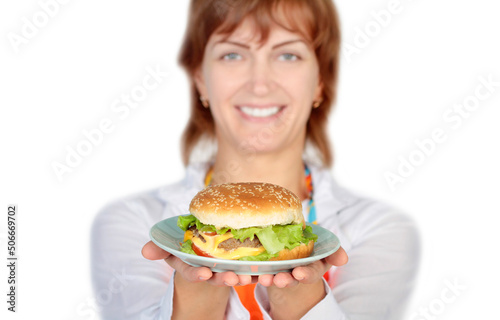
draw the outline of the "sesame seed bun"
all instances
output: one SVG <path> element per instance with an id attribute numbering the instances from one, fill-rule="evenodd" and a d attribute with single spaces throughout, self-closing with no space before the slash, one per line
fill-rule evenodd
<path id="1" fill-rule="evenodd" d="M 302 212 L 302 205 L 300 200 L 295 194 L 288 190 L 277 185 L 266 183 L 236 183 L 220 184 L 207 187 L 198 193 L 191 201 L 189 211 L 204 224 L 214 225 L 218 229 L 227 227 L 237 229 L 252 227 L 264 227 L 272 225 L 302 224 L 305 228 L 305 223 Z"/>

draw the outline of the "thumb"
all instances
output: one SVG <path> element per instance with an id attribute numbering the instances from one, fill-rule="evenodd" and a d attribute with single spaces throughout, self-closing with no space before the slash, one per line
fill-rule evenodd
<path id="1" fill-rule="evenodd" d="M 329 256 L 325 258 L 325 261 L 329 264 L 335 266 L 341 266 L 347 263 L 348 262 L 348 258 L 347 254 L 344 249 L 341 246 L 336 252 Z"/>
<path id="2" fill-rule="evenodd" d="M 142 254 L 146 259 L 153 260 L 157 260 L 164 259 L 170 256 L 171 254 L 164 250 L 159 247 L 151 241 L 150 241 L 144 245 L 142 249 Z"/>

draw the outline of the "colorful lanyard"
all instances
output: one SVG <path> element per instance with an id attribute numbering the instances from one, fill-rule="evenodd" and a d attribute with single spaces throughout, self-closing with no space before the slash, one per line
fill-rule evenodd
<path id="1" fill-rule="evenodd" d="M 309 169 L 306 165 L 304 165 L 305 169 L 306 182 L 306 186 L 308 193 L 309 200 L 308 207 L 307 221 L 314 224 L 317 224 L 317 220 L 315 204 L 313 198 L 313 189 L 312 178 L 311 173 Z M 207 173 L 205 179 L 205 186 L 206 186 L 210 185 L 213 177 L 213 167 L 210 167 L 210 168 Z"/>
<path id="2" fill-rule="evenodd" d="M 313 189 L 312 176 L 310 171 L 308 167 L 305 165 L 306 186 L 308 193 L 309 198 L 308 209 L 308 214 L 307 221 L 316 225 L 317 225 L 317 221 L 316 210 L 314 201 L 313 196 Z"/>

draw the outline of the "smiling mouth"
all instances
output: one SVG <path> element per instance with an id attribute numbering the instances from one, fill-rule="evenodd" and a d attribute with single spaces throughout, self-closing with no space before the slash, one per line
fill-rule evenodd
<path id="1" fill-rule="evenodd" d="M 264 118 L 271 117 L 277 114 L 283 109 L 286 107 L 284 106 L 278 106 L 278 105 L 267 107 L 259 107 L 247 106 L 243 105 L 237 107 L 242 113 L 248 116 L 256 118 Z"/>

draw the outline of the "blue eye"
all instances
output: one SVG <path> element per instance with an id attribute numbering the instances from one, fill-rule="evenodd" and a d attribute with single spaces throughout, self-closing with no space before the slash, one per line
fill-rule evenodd
<path id="1" fill-rule="evenodd" d="M 285 53 L 285 54 L 280 55 L 280 60 L 289 61 L 295 61 L 299 59 L 299 57 L 297 55 L 289 53 Z"/>
<path id="2" fill-rule="evenodd" d="M 236 53 L 232 52 L 227 54 L 222 57 L 224 61 L 225 60 L 241 60 L 241 55 L 240 55 Z"/>

